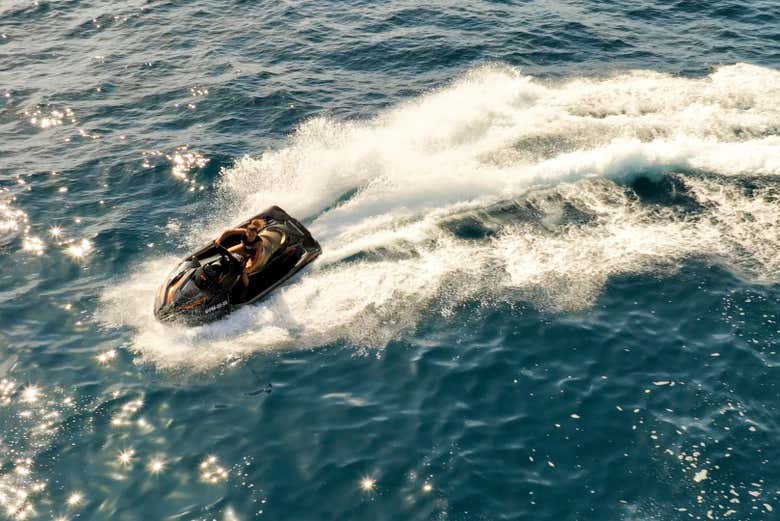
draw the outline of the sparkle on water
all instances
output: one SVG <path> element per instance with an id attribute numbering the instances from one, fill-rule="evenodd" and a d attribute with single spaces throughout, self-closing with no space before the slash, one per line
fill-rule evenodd
<path id="1" fill-rule="evenodd" d="M 117 427 L 132 425 L 132 418 L 143 406 L 143 399 L 135 399 L 137 400 L 132 400 L 125 403 L 121 406 L 118 412 L 112 417 L 111 424 Z M 143 421 L 140 418 L 138 422 Z"/>
<path id="2" fill-rule="evenodd" d="M 75 123 L 76 119 L 72 109 L 68 108 L 60 109 L 49 106 L 41 106 L 36 108 L 24 111 L 24 114 L 28 119 L 31 124 L 41 129 L 47 129 L 61 125 L 66 121 L 71 123 Z"/>
<path id="3" fill-rule="evenodd" d="M 24 237 L 22 244 L 22 248 L 23 250 L 39 256 L 42 255 L 45 247 L 45 243 L 38 237 L 29 235 Z"/>
<path id="4" fill-rule="evenodd" d="M 41 395 L 41 391 L 40 387 L 33 385 L 29 385 L 22 390 L 21 397 L 21 401 L 28 403 L 32 403 L 37 402 Z"/>
<path id="5" fill-rule="evenodd" d="M 369 476 L 364 476 L 360 482 L 360 486 L 362 490 L 367 492 L 371 491 L 375 488 L 376 484 L 376 480 Z"/>
<path id="6" fill-rule="evenodd" d="M 189 150 L 185 145 L 176 149 L 173 155 L 168 157 L 173 164 L 172 172 L 175 177 L 182 179 L 186 179 L 190 171 L 196 168 L 203 168 L 209 161 L 201 154 L 197 152 Z"/>
<path id="7" fill-rule="evenodd" d="M 165 467 L 165 461 L 160 458 L 154 458 L 148 462 L 148 468 L 149 472 L 155 475 L 159 474 L 163 472 Z"/>
<path id="8" fill-rule="evenodd" d="M 171 164 L 171 172 L 174 177 L 189 185 L 189 191 L 201 191 L 205 189 L 205 186 L 189 175 L 196 170 L 205 167 L 209 161 L 204 155 L 196 151 L 190 150 L 188 146 L 184 145 L 176 148 L 172 154 L 167 154 L 161 151 L 156 150 L 143 152 L 142 168 L 150 169 L 166 161 Z"/>
<path id="9" fill-rule="evenodd" d="M 117 459 L 120 464 L 124 466 L 128 466 L 132 463 L 135 453 L 134 449 L 126 449 L 119 452 Z"/>
<path id="10" fill-rule="evenodd" d="M 67 505 L 72 507 L 75 506 L 79 505 L 83 500 L 84 499 L 83 495 L 79 492 L 73 492 L 67 499 Z"/>
<path id="11" fill-rule="evenodd" d="M 80 259 L 84 257 L 91 252 L 93 247 L 91 242 L 86 239 L 82 239 L 82 240 L 71 245 L 66 248 L 66 253 L 72 257 L 76 259 Z"/>
<path id="12" fill-rule="evenodd" d="M 0 233 L 6 233 L 19 230 L 20 225 L 29 221 L 27 214 L 23 211 L 13 206 L 14 198 L 6 195 L 7 189 L 3 188 L 0 188 Z"/>
<path id="13" fill-rule="evenodd" d="M 225 468 L 219 464 L 218 458 L 215 456 L 209 456 L 200 464 L 200 470 L 201 480 L 207 483 L 214 484 L 227 479 L 229 474 Z"/>
<path id="14" fill-rule="evenodd" d="M 97 362 L 102 365 L 107 365 L 117 357 L 117 352 L 113 349 L 97 354 L 96 357 Z"/>

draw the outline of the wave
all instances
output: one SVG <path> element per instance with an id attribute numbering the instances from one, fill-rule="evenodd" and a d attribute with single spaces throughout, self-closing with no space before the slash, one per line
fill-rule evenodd
<path id="1" fill-rule="evenodd" d="M 147 262 L 139 271 L 104 294 L 100 317 L 105 323 L 129 326 L 135 331 L 131 347 L 144 360 L 165 368 L 207 369 L 257 351 L 314 347 L 340 341 L 377 349 L 413 330 L 425 314 L 450 314 L 464 302 L 528 302 L 553 312 L 584 309 L 592 304 L 609 278 L 619 274 L 674 270 L 691 257 L 707 258 L 759 283 L 776 283 L 780 265 L 780 183 L 780 71 L 749 65 L 722 66 L 705 78 L 684 78 L 648 71 L 634 71 L 603 78 L 581 78 L 552 82 L 525 75 L 519 70 L 497 65 L 475 69 L 451 85 L 414 99 L 365 121 L 339 121 L 319 117 L 302 124 L 283 148 L 239 160 L 220 177 L 213 225 L 193 232 L 197 241 L 206 241 L 224 228 L 274 203 L 305 219 L 325 251 L 313 268 L 262 304 L 244 309 L 217 324 L 187 329 L 160 325 L 150 316 L 154 290 L 175 261 L 168 257 Z"/>

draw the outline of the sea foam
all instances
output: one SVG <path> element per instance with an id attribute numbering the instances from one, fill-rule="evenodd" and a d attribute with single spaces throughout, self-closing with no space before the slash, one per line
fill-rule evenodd
<path id="1" fill-rule="evenodd" d="M 314 266 L 263 303 L 243 309 L 218 323 L 195 328 L 163 326 L 152 319 L 153 291 L 176 262 L 171 256 L 152 260 L 104 294 L 101 320 L 135 328 L 132 348 L 144 360 L 162 367 L 201 370 L 257 351 L 314 347 L 341 341 L 365 348 L 380 348 L 416 327 L 426 313 L 450 313 L 460 304 L 476 300 L 486 303 L 523 300 L 552 312 L 583 309 L 592 304 L 609 278 L 618 274 L 676 270 L 689 257 L 707 258 L 759 283 L 776 280 L 780 261 L 780 207 L 777 203 L 780 169 L 780 71 L 749 65 L 722 66 L 704 78 L 684 78 L 647 71 L 632 71 L 608 77 L 546 81 L 505 66 L 479 67 L 448 86 L 409 101 L 364 121 L 339 121 L 323 117 L 305 121 L 290 137 L 285 147 L 240 159 L 219 178 L 212 226 L 192 231 L 197 241 L 207 241 L 224 229 L 274 203 L 305 220 L 323 247 L 323 255 Z M 696 210 L 644 203 L 630 188 L 638 178 L 674 179 Z M 474 218 L 492 232 L 477 238 L 454 233 L 447 223 Z M 532 218 L 520 211 L 513 219 L 491 219 L 491 208 L 503 201 L 531 209 Z M 572 207 L 587 217 L 579 223 L 558 219 Z M 745 178 L 755 182 L 748 190 Z"/>

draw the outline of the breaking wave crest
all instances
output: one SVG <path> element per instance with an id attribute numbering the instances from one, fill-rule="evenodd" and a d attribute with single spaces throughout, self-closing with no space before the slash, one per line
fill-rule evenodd
<path id="1" fill-rule="evenodd" d="M 150 315 L 155 288 L 176 261 L 171 257 L 155 259 L 104 295 L 101 320 L 135 328 L 132 348 L 145 360 L 166 368 L 206 369 L 256 351 L 312 347 L 340 341 L 377 348 L 415 328 L 426 313 L 448 314 L 465 302 L 529 302 L 550 312 L 579 310 L 591 306 L 610 277 L 626 273 L 673 272 L 687 259 L 698 258 L 722 265 L 757 283 L 777 283 L 780 261 L 780 71 L 742 64 L 721 67 L 708 77 L 693 79 L 640 70 L 605 78 L 581 78 L 556 82 L 543 81 L 502 65 L 476 69 L 446 88 L 427 94 L 365 121 L 342 122 L 320 117 L 302 124 L 284 148 L 241 159 L 219 179 L 219 213 L 212 228 L 195 232 L 199 240 L 208 240 L 225 227 L 274 203 L 305 220 L 325 251 L 314 267 L 261 305 L 247 308 L 216 324 L 188 329 L 160 325 Z"/>

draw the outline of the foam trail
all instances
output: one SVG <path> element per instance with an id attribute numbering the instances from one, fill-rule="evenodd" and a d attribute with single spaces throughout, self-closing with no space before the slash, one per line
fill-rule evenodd
<path id="1" fill-rule="evenodd" d="M 325 252 L 312 270 L 265 302 L 212 325 L 189 329 L 161 326 L 150 318 L 154 289 L 174 263 L 171 258 L 154 261 L 104 295 L 103 321 L 134 326 L 133 349 L 158 366 L 206 369 L 227 359 L 263 350 L 311 347 L 341 341 L 377 348 L 413 329 L 425 313 L 447 313 L 462 302 L 525 299 L 552 310 L 575 310 L 591 304 L 607 280 L 615 274 L 674 268 L 690 257 L 708 257 L 758 281 L 775 281 L 778 273 L 780 211 L 776 203 L 780 165 L 780 71 L 740 64 L 720 68 L 705 78 L 683 78 L 647 71 L 634 71 L 606 78 L 578 78 L 562 82 L 545 82 L 500 65 L 476 69 L 446 88 L 422 96 L 365 121 L 341 122 L 319 117 L 301 125 L 284 148 L 241 159 L 221 176 L 218 188 L 221 212 L 213 229 L 195 232 L 204 240 L 269 204 L 278 204 L 296 216 L 307 217 Z M 637 178 L 676 179 L 691 208 L 643 203 L 630 190 Z M 452 231 L 450 224 L 475 219 L 493 238 L 469 239 Z M 503 202 L 518 205 L 510 219 L 494 219 L 491 208 Z M 569 223 L 564 217 L 573 208 L 587 218 Z M 746 177 L 760 180 L 749 190 L 742 185 Z"/>

